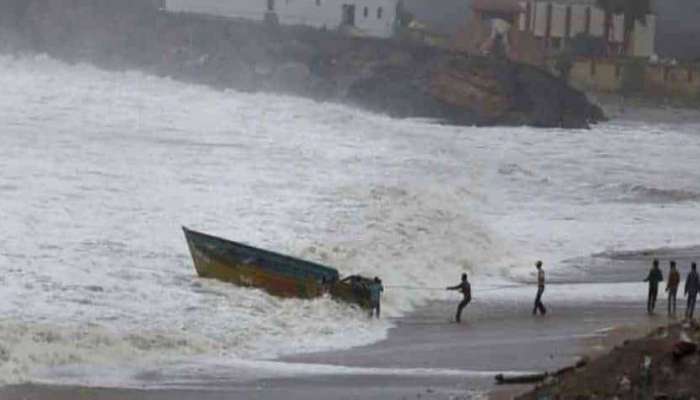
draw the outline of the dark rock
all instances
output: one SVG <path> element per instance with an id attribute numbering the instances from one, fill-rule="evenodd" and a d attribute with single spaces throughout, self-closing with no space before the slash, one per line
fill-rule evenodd
<path id="1" fill-rule="evenodd" d="M 675 361 L 679 361 L 685 357 L 692 354 L 696 352 L 698 348 L 697 344 L 691 342 L 683 341 L 679 341 L 674 343 L 672 353 L 673 357 Z"/>

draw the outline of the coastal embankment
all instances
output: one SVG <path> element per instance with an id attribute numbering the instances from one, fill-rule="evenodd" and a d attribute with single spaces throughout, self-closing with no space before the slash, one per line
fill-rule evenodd
<path id="1" fill-rule="evenodd" d="M 116 2 L 99 0 L 57 1 L 39 0 L 10 0 L 0 4 L 0 49 L 5 52 L 37 52 L 71 63 L 87 62 L 109 69 L 135 69 L 184 81 L 243 91 L 287 93 L 324 101 L 342 102 L 396 117 L 417 117 L 464 125 L 526 125 L 544 127 L 584 128 L 605 118 L 600 108 L 590 103 L 584 94 L 570 87 L 562 81 L 539 69 L 494 58 L 472 57 L 405 41 L 347 37 L 336 32 L 300 27 L 286 27 L 188 14 L 173 14 L 162 11 L 153 2 L 132 0 Z"/>

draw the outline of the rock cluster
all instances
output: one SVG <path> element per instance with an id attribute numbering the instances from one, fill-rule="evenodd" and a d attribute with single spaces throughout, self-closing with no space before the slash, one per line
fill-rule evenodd
<path id="1" fill-rule="evenodd" d="M 540 384 L 531 392 L 518 397 L 517 400 L 558 399 L 584 400 L 605 399 L 630 400 L 639 399 L 663 399 L 694 400 L 700 399 L 700 381 L 697 377 L 700 372 L 700 355 L 697 344 L 700 340 L 700 326 L 693 322 L 686 322 L 657 329 L 646 337 L 629 341 L 614 349 L 610 353 L 588 363 L 580 368 L 575 368 L 547 382 Z"/>

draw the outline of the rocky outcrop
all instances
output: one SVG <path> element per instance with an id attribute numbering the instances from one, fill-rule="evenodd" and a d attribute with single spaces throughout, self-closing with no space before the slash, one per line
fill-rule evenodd
<path id="1" fill-rule="evenodd" d="M 112 69 L 136 69 L 177 79 L 245 91 L 271 91 L 289 93 L 325 101 L 346 102 L 371 110 L 399 117 L 425 117 L 456 124 L 497 125 L 527 125 L 549 127 L 583 128 L 602 119 L 602 112 L 588 102 L 585 96 L 549 74 L 531 67 L 488 58 L 472 58 L 421 45 L 391 40 L 349 38 L 337 33 L 298 27 L 286 28 L 245 21 L 163 13 L 156 8 L 157 1 L 135 0 L 6 0 L 0 4 L 0 49 L 6 51 L 31 51 L 45 53 L 68 62 L 81 61 Z"/>
<path id="2" fill-rule="evenodd" d="M 481 124 L 527 125 L 545 127 L 559 126 L 567 128 L 578 128 L 586 126 L 588 122 L 601 120 L 605 117 L 599 108 L 590 104 L 584 94 L 573 89 L 560 80 L 552 78 L 548 73 L 531 66 L 484 58 L 469 58 L 455 56 L 437 69 L 432 81 L 431 92 L 435 98 L 459 108 L 472 110 Z"/>

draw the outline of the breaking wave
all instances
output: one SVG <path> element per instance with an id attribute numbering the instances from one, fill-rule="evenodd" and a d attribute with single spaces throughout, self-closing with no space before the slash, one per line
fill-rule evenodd
<path id="1" fill-rule="evenodd" d="M 696 159 L 697 138 L 683 130 L 651 133 L 637 127 L 603 125 L 585 133 L 519 128 L 484 129 L 438 126 L 425 121 L 397 120 L 335 105 L 276 95 L 217 91 L 133 72 L 105 72 L 86 65 L 67 65 L 45 57 L 0 57 L 0 120 L 3 124 L 0 153 L 0 216 L 5 234 L 0 239 L 0 337 L 0 383 L 33 381 L 40 369 L 65 369 L 71 365 L 158 364 L 171 358 L 209 356 L 223 360 L 261 360 L 295 352 L 337 349 L 367 344 L 386 337 L 390 321 L 369 321 L 361 310 L 325 298 L 309 301 L 276 298 L 259 291 L 196 278 L 180 227 L 186 225 L 197 230 L 328 264 L 346 273 L 382 276 L 385 284 L 437 288 L 453 283 L 463 271 L 472 272 L 476 283 L 483 286 L 512 276 L 514 265 L 525 266 L 524 278 L 530 279 L 532 259 L 546 257 L 547 266 L 576 255 L 588 255 L 603 249 L 640 248 L 700 243 L 700 215 L 691 206 L 697 198 L 700 167 L 675 161 Z M 444 291 L 386 291 L 384 301 L 386 314 L 399 317 L 430 300 L 453 299 Z M 650 171 L 672 187 L 689 187 L 682 191 L 636 186 L 615 186 L 615 182 L 649 182 Z M 655 155 L 665 145 L 677 155 L 671 160 Z M 639 158 L 658 164 L 639 167 Z"/>

